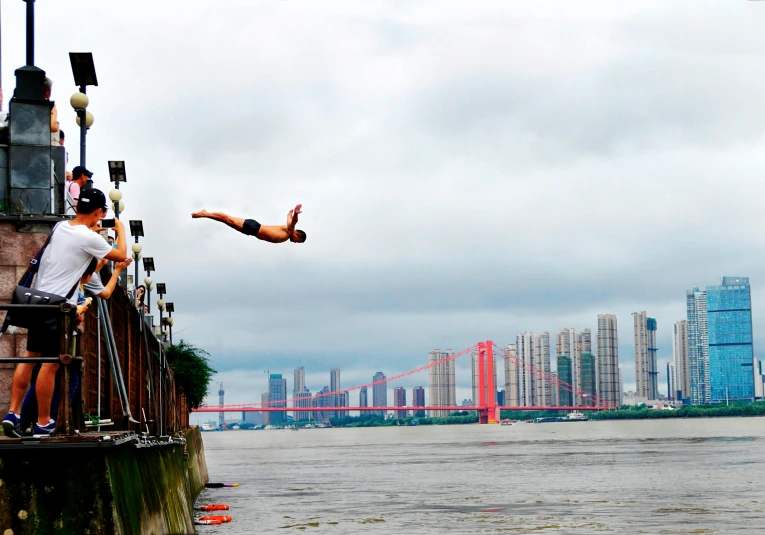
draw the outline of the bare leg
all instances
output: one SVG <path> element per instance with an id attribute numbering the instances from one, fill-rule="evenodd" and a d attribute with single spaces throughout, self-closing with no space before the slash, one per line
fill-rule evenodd
<path id="1" fill-rule="evenodd" d="M 208 212 L 204 209 L 197 212 L 192 213 L 192 218 L 207 218 L 222 222 L 241 233 L 244 223 L 244 218 L 233 217 L 221 212 Z"/>
<path id="2" fill-rule="evenodd" d="M 56 374 L 59 364 L 42 364 L 36 383 L 36 392 L 38 407 L 38 416 L 37 421 L 38 425 L 43 426 L 48 424 L 50 420 L 50 409 L 54 391 Z M 61 392 L 61 396 L 70 394 Z"/>
<path id="3" fill-rule="evenodd" d="M 20 413 L 23 400 L 29 386 L 35 364 L 19 364 L 16 368 L 14 372 L 9 410 L 17 415 Z M 25 357 L 40 357 L 42 353 L 26 351 Z"/>

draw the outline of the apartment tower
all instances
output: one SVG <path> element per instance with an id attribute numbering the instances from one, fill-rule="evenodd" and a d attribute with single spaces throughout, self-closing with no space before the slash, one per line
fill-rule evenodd
<path id="1" fill-rule="evenodd" d="M 622 390 L 620 383 L 620 372 L 618 354 L 618 333 L 616 316 L 611 314 L 599 314 L 598 319 L 597 346 L 597 367 L 598 395 L 601 402 L 616 406 L 621 406 Z"/>
<path id="2" fill-rule="evenodd" d="M 452 350 L 448 349 L 442 352 L 437 348 L 428 354 L 428 363 L 432 365 L 429 369 L 429 404 L 432 406 L 456 406 L 456 394 L 455 363 L 453 359 L 433 365 L 433 364 L 449 357 L 453 354 Z M 447 410 L 430 410 L 430 416 L 435 417 L 441 417 L 448 416 L 451 411 Z"/>

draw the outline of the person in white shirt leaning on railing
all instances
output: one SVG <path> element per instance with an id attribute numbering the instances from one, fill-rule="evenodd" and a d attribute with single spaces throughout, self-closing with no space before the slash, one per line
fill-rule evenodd
<path id="1" fill-rule="evenodd" d="M 67 302 L 76 305 L 77 295 L 70 290 L 78 286 L 81 278 L 94 258 L 123 262 L 127 259 L 127 247 L 124 226 L 117 218 L 114 227 L 117 233 L 117 247 L 113 248 L 100 236 L 91 230 L 107 213 L 107 201 L 102 191 L 95 189 L 88 189 L 81 192 L 77 207 L 77 215 L 73 220 L 60 222 L 54 227 L 47 247 L 42 255 L 33 287 L 37 290 L 60 296 L 67 296 Z M 36 389 L 38 410 L 37 419 L 32 432 L 37 436 L 49 435 L 55 428 L 55 421 L 50 418 L 50 408 L 55 386 L 55 375 L 59 365 L 52 363 L 42 364 L 37 380 Z M 20 437 L 20 416 L 21 404 L 30 382 L 34 364 L 19 364 L 14 373 L 9 412 L 1 422 L 6 436 Z M 58 355 L 60 347 L 60 326 L 53 332 L 42 327 L 31 326 L 28 330 L 26 357 L 38 357 L 44 354 Z"/>

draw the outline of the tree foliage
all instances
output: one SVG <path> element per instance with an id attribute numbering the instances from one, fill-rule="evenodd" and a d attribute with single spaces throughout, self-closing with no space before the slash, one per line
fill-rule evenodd
<path id="1" fill-rule="evenodd" d="M 175 379 L 185 396 L 190 408 L 195 409 L 199 407 L 208 393 L 208 389 L 211 378 L 217 372 L 209 364 L 209 354 L 205 351 L 182 340 L 177 344 L 169 346 L 166 351 L 167 362 L 173 371 Z"/>
<path id="2" fill-rule="evenodd" d="M 618 419 L 646 419 L 679 418 L 720 417 L 751 416 L 765 416 L 765 403 L 759 402 L 757 403 L 738 403 L 727 405 L 711 405 L 685 406 L 677 410 L 659 410 L 647 408 L 643 406 L 631 407 L 623 407 L 617 410 L 607 411 L 591 414 L 590 418 L 595 420 Z"/>
<path id="3" fill-rule="evenodd" d="M 330 418 L 330 423 L 336 427 L 378 427 L 404 425 L 413 425 L 416 419 L 419 425 L 437 425 L 466 424 L 477 423 L 479 419 L 476 412 L 459 411 L 445 417 L 417 417 L 409 416 L 400 419 L 396 418 L 385 419 L 384 417 L 379 415 L 366 413 L 359 416 L 349 416 L 338 418 Z"/>

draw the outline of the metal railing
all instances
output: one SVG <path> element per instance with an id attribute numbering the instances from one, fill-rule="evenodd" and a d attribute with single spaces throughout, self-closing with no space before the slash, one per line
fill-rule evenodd
<path id="1" fill-rule="evenodd" d="M 53 314 L 58 316 L 61 338 L 58 356 L 24 357 L 8 357 L 0 356 L 0 364 L 59 364 L 63 365 L 62 373 L 58 375 L 59 400 L 58 413 L 55 430 L 55 434 L 74 434 L 72 407 L 69 393 L 71 372 L 82 366 L 83 360 L 82 356 L 74 356 L 76 349 L 76 339 L 73 335 L 73 322 L 77 314 L 77 306 L 67 303 L 56 305 L 4 304 L 0 304 L 0 311 L 24 311 L 34 315 L 38 312 L 41 320 Z"/>

